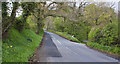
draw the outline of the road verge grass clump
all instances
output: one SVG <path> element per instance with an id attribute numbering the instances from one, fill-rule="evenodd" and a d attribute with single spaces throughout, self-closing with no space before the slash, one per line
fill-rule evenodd
<path id="1" fill-rule="evenodd" d="M 42 39 L 44 32 L 43 30 L 40 34 L 40 35 L 37 34 L 33 31 L 29 29 L 24 29 L 24 31 L 20 33 L 19 31 L 13 28 L 9 30 L 9 34 L 10 34 L 8 39 L 7 40 L 3 40 L 2 49 L 2 61 L 5 62 L 28 62 L 29 57 L 31 57 L 34 53 L 36 49 L 39 45 Z"/>
<path id="2" fill-rule="evenodd" d="M 89 42 L 88 41 L 87 46 L 89 46 L 93 48 L 98 49 L 102 51 L 104 51 L 108 53 L 119 55 L 120 53 L 120 48 L 119 47 L 107 46 L 93 42 Z"/>

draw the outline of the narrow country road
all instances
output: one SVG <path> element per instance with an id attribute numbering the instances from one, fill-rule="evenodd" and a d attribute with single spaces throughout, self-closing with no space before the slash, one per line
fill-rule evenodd
<path id="1" fill-rule="evenodd" d="M 38 62 L 117 62 L 119 61 L 113 58 L 109 57 L 102 53 L 91 49 L 85 46 L 85 44 L 78 43 L 72 42 L 61 37 L 53 33 L 45 31 L 45 40 L 42 47 L 41 48 L 39 52 L 39 57 L 38 55 L 39 59 Z"/>

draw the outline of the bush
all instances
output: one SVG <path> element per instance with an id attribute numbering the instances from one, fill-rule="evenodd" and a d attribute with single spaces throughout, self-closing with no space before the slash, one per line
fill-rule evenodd
<path id="1" fill-rule="evenodd" d="M 87 36 L 88 38 L 87 34 L 87 30 L 88 30 L 86 26 L 81 26 L 80 28 L 82 29 L 76 29 L 75 34 L 76 38 L 81 41 L 86 40 L 87 40 Z"/>
<path id="2" fill-rule="evenodd" d="M 81 22 L 77 23 L 70 21 L 69 24 L 67 22 L 66 25 L 63 25 L 68 27 L 65 27 L 65 32 L 67 32 L 69 34 L 74 35 L 77 39 L 81 41 L 89 39 L 88 38 L 88 34 L 91 28 L 90 26 L 86 26 L 85 23 Z M 67 24 L 68 24 L 68 25 L 67 26 Z"/>
<path id="3" fill-rule="evenodd" d="M 107 25 L 107 26 L 102 29 L 102 38 L 101 36 L 100 41 L 102 44 L 111 46 L 112 45 L 116 45 L 120 44 L 116 41 L 118 41 L 118 28 L 117 23 L 111 23 Z"/>
<path id="4" fill-rule="evenodd" d="M 93 42 L 97 42 L 101 44 L 110 46 L 113 45 L 118 45 L 119 44 L 118 41 L 118 30 L 117 26 L 118 28 L 117 23 L 111 23 L 107 25 L 103 28 L 96 27 L 92 28 L 90 32 L 88 38 L 89 36 L 89 41 Z"/>
<path id="5" fill-rule="evenodd" d="M 94 42 L 98 42 L 99 44 L 100 39 L 102 36 L 101 32 L 101 28 L 94 28 L 96 27 L 92 28 L 88 36 L 89 40 L 89 41 Z"/>

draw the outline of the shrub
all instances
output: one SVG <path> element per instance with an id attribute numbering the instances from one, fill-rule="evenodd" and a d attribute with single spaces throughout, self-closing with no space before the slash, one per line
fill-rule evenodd
<path id="1" fill-rule="evenodd" d="M 110 46 L 113 45 L 118 45 L 119 44 L 118 41 L 118 30 L 117 26 L 118 28 L 117 23 L 111 23 L 107 25 L 103 28 L 96 27 L 92 28 L 88 36 L 89 37 L 89 41 L 94 42 L 100 43 L 101 44 Z"/>
<path id="2" fill-rule="evenodd" d="M 101 28 L 94 28 L 96 27 L 92 28 L 88 36 L 89 41 L 95 42 L 99 42 L 101 37 L 102 37 L 101 30 Z"/>
<path id="3" fill-rule="evenodd" d="M 118 28 L 117 23 L 111 23 L 109 24 L 105 27 L 102 29 L 102 37 L 100 38 L 100 42 L 105 45 L 110 45 L 108 46 L 112 45 L 116 45 L 120 43 L 117 43 L 118 39 Z"/>

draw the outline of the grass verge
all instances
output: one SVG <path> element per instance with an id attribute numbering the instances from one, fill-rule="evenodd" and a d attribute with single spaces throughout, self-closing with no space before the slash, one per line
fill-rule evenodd
<path id="1" fill-rule="evenodd" d="M 40 34 L 41 35 L 38 35 L 31 30 L 29 29 L 24 29 L 24 30 L 22 33 L 18 32 L 19 31 L 13 28 L 11 30 L 10 28 L 9 34 L 10 34 L 8 39 L 7 40 L 3 40 L 2 49 L 2 61 L 5 62 L 28 62 L 29 57 L 31 57 L 34 53 L 36 49 L 39 45 L 42 39 L 44 32 L 43 30 Z"/>
<path id="2" fill-rule="evenodd" d="M 48 30 L 47 31 L 55 33 L 71 41 L 76 42 L 81 42 L 76 38 L 71 36 L 71 35 L 60 32 L 56 31 Z"/>
<path id="3" fill-rule="evenodd" d="M 114 54 L 118 56 L 119 56 L 120 52 L 120 47 L 116 47 L 108 46 L 104 46 L 104 45 L 92 42 L 88 42 L 87 45 L 88 46 L 92 47 L 93 48 L 98 49 L 102 51 L 106 51 L 105 52 L 110 54 Z"/>
<path id="4" fill-rule="evenodd" d="M 0 64 L 2 63 L 2 43 L 0 39 Z"/>

